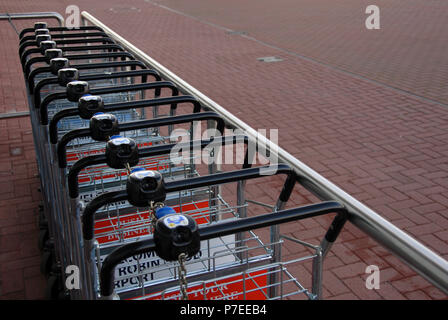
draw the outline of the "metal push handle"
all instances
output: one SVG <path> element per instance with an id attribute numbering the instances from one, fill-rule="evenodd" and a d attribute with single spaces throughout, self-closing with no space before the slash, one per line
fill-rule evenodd
<path id="1" fill-rule="evenodd" d="M 107 68 L 130 67 L 133 69 L 139 67 L 143 69 L 148 69 L 142 62 L 135 60 L 128 60 L 130 61 L 107 62 L 84 64 L 72 65 L 71 67 L 79 70 L 98 69 Z M 50 67 L 40 67 L 31 71 L 28 77 L 28 86 L 31 93 L 34 91 L 34 79 L 38 74 L 43 73 L 49 73 L 52 71 Z M 52 95 L 46 96 L 48 97 Z"/>
<path id="2" fill-rule="evenodd" d="M 217 122 L 217 129 L 222 135 L 224 131 L 224 122 L 218 114 L 213 112 L 205 112 L 199 113 L 189 114 L 171 117 L 163 117 L 154 119 L 135 121 L 118 124 L 118 131 L 122 132 L 142 129 L 165 126 L 187 123 L 191 123 L 195 121 L 214 120 Z M 77 138 L 88 137 L 92 134 L 88 127 L 87 129 L 81 129 L 73 130 L 65 134 L 58 143 L 57 147 L 58 163 L 60 168 L 64 168 L 67 166 L 66 155 L 66 147 L 69 142 Z"/>
<path id="3" fill-rule="evenodd" d="M 109 87 L 104 87 L 92 89 L 88 92 L 92 95 L 99 95 L 114 93 L 134 91 L 156 89 L 155 96 L 160 95 L 161 88 L 171 88 L 173 96 L 178 94 L 177 88 L 170 82 L 155 81 L 157 82 L 154 82 L 135 84 L 121 86 Z M 67 92 L 58 92 L 49 95 L 44 98 L 40 106 L 41 125 L 48 125 L 48 104 L 53 101 L 59 99 L 63 99 L 67 98 Z M 148 100 L 142 100 L 138 101 L 126 102 L 120 103 L 108 104 L 119 108 L 121 103 L 122 109 L 128 109 L 133 107 L 128 105 L 133 102 L 133 105 L 138 107 L 140 103 L 144 107 Z M 189 96 L 182 96 L 189 101 L 184 102 L 191 102 L 195 104 L 195 108 L 200 108 L 199 103 L 193 98 Z M 71 110 L 69 108 L 63 110 Z M 71 111 L 67 111 L 70 113 Z"/>
<path id="4" fill-rule="evenodd" d="M 71 28 L 63 27 L 47 27 L 47 29 L 51 32 L 62 32 L 81 31 L 87 31 L 94 30 L 104 32 L 100 27 L 92 26 L 79 26 L 81 27 L 75 29 Z M 20 33 L 18 38 L 23 39 L 27 33 L 34 33 L 35 29 L 33 28 L 24 28 Z"/>
<path id="5" fill-rule="evenodd" d="M 107 43 L 111 44 L 115 43 L 113 40 L 107 37 L 102 37 L 98 38 L 80 39 L 59 40 L 55 40 L 56 44 L 56 45 L 61 46 L 73 44 L 77 44 L 98 43 L 108 44 Z M 37 41 L 25 41 L 19 48 L 19 56 L 23 56 L 22 55 L 27 47 L 34 47 L 38 46 L 38 45 Z"/>
<path id="6" fill-rule="evenodd" d="M 100 31 L 101 32 L 94 32 L 74 33 L 62 33 L 52 34 L 50 33 L 51 38 L 54 39 L 67 39 L 71 38 L 92 37 L 108 37 L 104 32 Z M 34 35 L 33 35 L 22 37 L 19 43 L 19 47 L 23 44 L 27 42 L 31 42 L 36 40 Z"/>
<path id="7" fill-rule="evenodd" d="M 153 76 L 155 81 L 161 81 L 161 77 L 155 70 L 145 69 L 140 69 L 142 70 L 124 71 L 114 72 L 108 73 L 84 74 L 80 74 L 78 80 L 83 81 L 90 81 L 99 80 L 114 79 L 132 77 L 142 77 L 141 82 L 146 84 L 147 80 L 147 76 Z M 40 80 L 36 85 L 34 90 L 34 94 L 33 98 L 35 107 L 39 109 L 41 101 L 41 96 L 40 92 L 43 87 L 47 85 L 55 84 L 59 83 L 59 77 L 50 77 Z"/>
<path id="8" fill-rule="evenodd" d="M 249 168 L 234 171 L 218 173 L 214 174 L 164 183 L 164 188 L 165 194 L 191 189 L 221 184 L 266 177 L 262 170 L 270 167 L 264 165 L 263 167 Z M 92 240 L 94 236 L 94 223 L 96 211 L 105 205 L 120 201 L 128 200 L 128 194 L 126 190 L 103 193 L 92 200 L 86 205 L 82 215 L 83 227 L 83 235 L 85 240 Z M 279 165 L 274 175 L 286 174 L 287 178 L 279 197 L 280 201 L 284 202 L 288 201 L 297 180 L 297 177 L 292 169 L 286 165 Z"/>
<path id="9" fill-rule="evenodd" d="M 96 45 L 88 46 L 89 51 L 98 50 L 102 50 L 106 52 L 114 52 L 118 51 L 125 52 L 125 51 L 120 45 L 116 44 L 103 44 L 101 45 Z M 38 53 L 42 54 L 42 52 L 41 48 L 31 48 L 27 50 L 20 56 L 20 59 L 22 66 L 25 65 L 28 56 L 32 54 Z M 86 51 L 86 46 L 72 46 L 68 47 L 59 47 L 58 49 L 62 50 L 63 52 L 67 52 Z"/>
<path id="10" fill-rule="evenodd" d="M 70 61 L 83 60 L 93 59 L 106 58 L 115 59 L 120 57 L 123 62 L 127 57 L 130 60 L 135 60 L 131 53 L 125 52 L 112 52 L 110 53 L 98 53 L 88 54 L 70 55 L 66 55 L 62 58 L 66 58 Z M 34 57 L 30 59 L 25 63 L 24 70 L 25 78 L 28 78 L 32 65 L 36 63 L 41 63 L 43 62 L 48 63 L 48 58 L 41 56 L 43 57 Z"/>
<path id="11" fill-rule="evenodd" d="M 202 241 L 257 229 L 305 219 L 332 213 L 336 213 L 336 217 L 324 237 L 330 244 L 334 242 L 343 227 L 348 215 L 344 206 L 337 202 L 323 202 L 320 203 L 256 216 L 252 217 L 228 221 L 219 222 L 199 228 L 200 241 Z M 153 237 L 149 239 L 124 245 L 116 249 L 105 258 L 100 273 L 100 292 L 102 297 L 109 298 L 113 294 L 114 288 L 114 277 L 115 267 L 124 260 L 132 256 L 155 251 L 156 247 Z"/>
<path id="12" fill-rule="evenodd" d="M 172 87 L 168 81 L 167 85 L 163 84 L 157 88 L 173 88 L 173 97 L 167 97 L 144 100 L 140 100 L 129 102 L 122 102 L 105 105 L 103 112 L 108 113 L 114 111 L 127 110 L 137 108 L 153 107 L 165 105 L 170 105 L 171 115 L 177 109 L 177 105 L 181 103 L 189 103 L 193 104 L 193 113 L 201 112 L 201 106 L 198 101 L 191 96 L 183 96 L 177 97 L 176 94 L 175 87 Z M 79 116 L 79 110 L 76 108 L 72 108 L 68 109 L 65 109 L 54 115 L 50 122 L 49 127 L 50 142 L 55 145 L 58 141 L 58 122 L 65 117 L 74 116 Z"/>
<path id="13" fill-rule="evenodd" d="M 191 149 L 195 147 L 198 148 L 203 149 L 211 144 L 214 146 L 218 141 L 222 145 L 226 145 L 240 143 L 248 144 L 248 140 L 247 136 L 240 135 L 238 136 L 223 136 L 212 139 L 199 140 L 195 140 L 188 142 L 176 144 L 165 144 L 138 149 L 139 159 L 169 154 L 173 148 L 178 147 L 182 149 L 187 147 Z M 68 183 L 69 196 L 76 199 L 79 195 L 79 191 L 78 176 L 80 172 L 88 167 L 101 164 L 106 164 L 107 159 L 104 153 L 99 155 L 94 155 L 85 157 L 79 160 L 70 168 L 67 179 Z M 249 160 L 249 155 L 247 150 L 242 168 L 245 169 L 251 167 L 251 163 Z"/>

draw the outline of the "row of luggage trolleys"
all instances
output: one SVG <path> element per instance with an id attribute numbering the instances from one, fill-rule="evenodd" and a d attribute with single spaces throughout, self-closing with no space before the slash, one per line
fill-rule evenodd
<path id="1" fill-rule="evenodd" d="M 42 250 L 41 268 L 48 278 L 47 292 L 50 298 L 93 299 L 293 299 L 300 298 L 319 299 L 322 295 L 322 266 L 324 257 L 337 237 L 347 218 L 346 210 L 338 202 L 322 202 L 300 207 L 285 209 L 291 194 L 301 181 L 300 176 L 287 165 L 280 163 L 272 174 L 284 176 L 284 185 L 277 190 L 265 184 L 279 199 L 271 206 L 247 198 L 246 181 L 255 179 L 264 184 L 269 178 L 262 170 L 267 168 L 254 163 L 255 151 L 247 146 L 253 142 L 243 134 L 226 135 L 227 124 L 220 115 L 203 107 L 195 97 L 182 94 L 175 84 L 162 78 L 159 73 L 138 60 L 99 28 L 91 26 L 69 29 L 62 27 L 48 27 L 45 22 L 38 22 L 20 33 L 19 52 L 26 84 L 43 200 L 40 221 L 39 245 Z M 313 245 L 279 233 L 280 224 L 325 214 L 336 214 L 320 245 Z M 174 152 L 194 147 L 211 157 L 222 147 L 230 145 L 244 152 L 244 161 L 234 170 L 223 170 L 218 163 L 197 162 L 197 154 Z M 307 289 L 291 270 L 303 261 L 312 261 L 312 285 Z M 285 258 L 281 250 L 287 241 L 291 245 L 308 247 L 304 255 Z M 223 184 L 231 184 L 232 193 L 223 194 Z M 268 230 L 268 238 L 257 235 L 258 229 Z M 203 134 L 204 129 L 215 129 L 208 136 Z"/>

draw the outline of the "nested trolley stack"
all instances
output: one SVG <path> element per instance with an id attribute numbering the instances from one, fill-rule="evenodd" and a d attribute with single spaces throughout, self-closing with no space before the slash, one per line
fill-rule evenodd
<path id="1" fill-rule="evenodd" d="M 286 209 L 291 193 L 302 181 L 287 164 L 261 165 L 254 160 L 262 150 L 254 148 L 245 134 L 228 134 L 231 128 L 220 115 L 204 108 L 194 96 L 183 95 L 174 83 L 166 80 L 111 39 L 101 28 L 88 26 L 75 29 L 48 27 L 46 23 L 40 22 L 21 32 L 19 52 L 26 83 L 43 199 L 43 209 L 40 216 L 41 233 L 38 244 L 42 250 L 42 270 L 48 277 L 48 293 L 51 298 L 94 299 L 270 299 L 321 298 L 323 260 L 347 219 L 347 212 L 341 204 L 332 201 Z M 280 234 L 279 224 L 331 213 L 334 218 L 321 244 L 317 246 Z M 276 204 L 267 205 L 247 196 L 247 181 L 265 185 L 277 198 Z M 312 260 L 312 285 L 308 289 L 294 272 L 294 266 Z M 226 171 L 217 160 L 224 150 L 242 161 Z M 285 258 L 281 250 L 285 244 L 308 247 L 304 255 Z M 276 188 L 265 182 L 275 175 L 282 177 L 284 184 Z M 76 280 L 67 270 L 77 270 L 79 276 Z"/>

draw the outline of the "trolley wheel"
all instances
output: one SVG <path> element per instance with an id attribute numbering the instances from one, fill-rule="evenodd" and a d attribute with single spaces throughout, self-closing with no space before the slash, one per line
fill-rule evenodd
<path id="1" fill-rule="evenodd" d="M 54 270 L 54 266 L 55 262 L 54 257 L 54 252 L 51 250 L 44 250 L 42 254 L 41 259 L 40 269 L 41 273 L 47 276 L 49 275 L 52 270 Z"/>
<path id="2" fill-rule="evenodd" d="M 50 276 L 47 281 L 47 285 L 45 291 L 45 295 L 48 300 L 66 300 L 67 298 L 62 281 L 62 279 L 60 275 L 55 273 L 55 274 L 50 275 Z"/>
<path id="3" fill-rule="evenodd" d="M 49 232 L 48 228 L 42 228 L 44 229 L 40 229 L 38 239 L 38 247 L 41 252 L 45 250 L 44 249 L 48 240 L 49 240 Z"/>

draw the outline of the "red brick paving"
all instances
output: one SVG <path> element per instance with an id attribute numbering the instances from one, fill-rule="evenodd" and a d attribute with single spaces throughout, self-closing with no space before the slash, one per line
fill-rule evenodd
<path id="1" fill-rule="evenodd" d="M 235 6 L 245 18 L 235 16 L 234 25 L 223 23 L 231 16 L 220 13 L 221 19 L 216 21 L 206 6 L 203 14 L 224 27 L 249 30 L 249 35 L 266 42 L 277 38 L 275 45 L 281 47 L 287 44 L 301 55 L 294 55 L 241 36 L 229 34 L 225 30 L 179 14 L 143 1 L 109 1 L 107 5 L 78 0 L 81 9 L 89 12 L 254 128 L 278 128 L 282 147 L 447 259 L 448 228 L 447 199 L 448 153 L 447 138 L 448 108 L 334 69 L 339 67 L 440 102 L 444 101 L 446 43 L 424 28 L 422 35 L 432 40 L 411 46 L 415 52 L 404 60 L 400 58 L 412 43 L 404 41 L 409 30 L 395 20 L 394 31 L 387 28 L 389 13 L 385 8 L 382 34 L 390 39 L 385 42 L 374 42 L 376 51 L 367 45 L 373 39 L 361 40 L 357 30 L 343 33 L 346 45 L 327 52 L 324 47 L 334 45 L 335 30 L 334 21 L 363 23 L 363 14 L 353 21 L 341 16 L 344 7 L 352 17 L 363 5 L 346 2 L 334 10 L 327 10 L 329 1 L 288 2 L 288 10 L 276 10 L 288 14 L 296 13 L 316 19 L 284 19 L 273 13 L 267 18 L 258 11 L 248 11 L 238 2 Z M 5 177 L 0 198 L 0 235 L 15 235 L 22 243 L 22 248 L 9 244 L 0 249 L 1 281 L 1 298 L 42 298 L 37 287 L 45 282 L 37 271 L 39 260 L 38 253 L 30 248 L 35 245 L 36 225 L 33 210 L 37 204 L 35 169 L 28 118 L 0 120 L 2 135 L 14 140 L 0 143 L 0 171 Z M 335 299 L 447 299 L 446 295 L 435 288 L 353 226 L 347 225 L 328 258 L 324 274 L 324 298 Z M 17 42 L 13 29 L 5 22 L 1 22 L 1 38 L 11 45 L 0 48 L 6 59 L 2 61 L 0 110 L 26 110 L 25 92 L 16 52 Z M 330 218 L 319 218 L 285 227 L 285 233 L 316 243 L 322 237 Z M 63 13 L 71 1 L 46 3 L 6 0 L 0 6 L 0 12 L 50 11 L 55 10 Z M 433 1 L 422 7 L 422 1 L 414 1 L 400 14 L 419 13 L 426 22 L 436 22 L 447 11 L 439 10 L 437 18 L 424 16 L 426 11 L 447 8 L 445 2 Z M 365 267 L 370 264 L 378 264 L 382 271 L 381 289 L 372 291 L 365 288 Z M 314 201 L 308 192 L 294 192 L 291 206 Z M 254 185 L 250 194 L 258 199 L 274 200 L 263 187 Z M 377 2 L 397 15 L 399 5 L 397 1 Z M 277 56 L 285 60 L 275 63 L 262 63 L 256 59 L 265 56 Z M 422 57 L 419 64 L 413 60 L 426 46 L 431 47 L 430 54 Z M 10 157 L 11 147 L 23 147 L 19 155 Z M 331 66 L 313 62 L 300 56 L 312 57 Z M 298 272 L 309 276 L 309 266 L 305 265 Z M 287 246 L 288 254 L 294 254 L 297 249 Z M 296 38 L 288 37 L 288 32 L 295 32 Z M 262 26 L 253 19 L 261 19 L 265 22 Z M 393 50 L 389 50 L 391 42 L 397 42 Z M 16 22 L 17 26 L 28 26 L 22 22 Z M 421 79 L 415 80 L 421 70 Z"/>
<path id="2" fill-rule="evenodd" d="M 226 1 L 225 5 L 219 0 L 204 1 L 198 0 L 187 1 L 167 0 L 147 0 L 182 12 L 202 21 L 215 24 L 233 30 L 245 32 L 247 36 L 280 48 L 284 50 L 381 83 L 447 104 L 448 100 L 447 88 L 448 46 L 446 42 L 448 11 L 443 0 L 412 0 L 404 2 L 397 0 L 348 0 L 335 2 L 330 0 L 280 0 L 275 2 L 267 0 L 242 2 L 237 0 Z M 365 21 L 368 16 L 365 12 L 367 5 L 377 5 L 380 9 L 381 30 L 366 30 Z"/>

